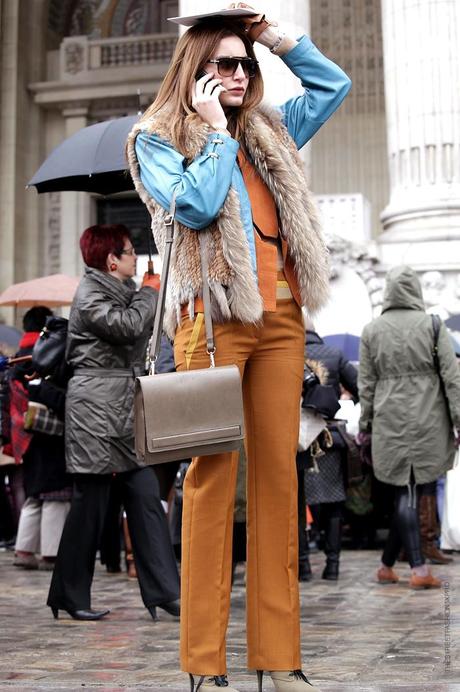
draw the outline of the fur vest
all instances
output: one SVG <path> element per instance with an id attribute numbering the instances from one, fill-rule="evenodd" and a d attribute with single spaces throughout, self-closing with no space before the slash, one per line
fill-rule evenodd
<path id="1" fill-rule="evenodd" d="M 177 222 L 172 255 L 164 329 L 172 337 L 180 320 L 181 305 L 188 303 L 193 314 L 194 298 L 201 295 L 202 282 L 198 233 L 205 233 L 208 259 L 208 281 L 211 293 L 213 320 L 220 321 L 233 319 L 246 323 L 257 323 L 262 317 L 263 305 L 250 259 L 250 253 L 240 214 L 240 203 L 236 190 L 230 187 L 226 200 L 214 222 L 201 231 L 195 231 Z M 264 105 L 255 111 L 244 133 L 244 145 L 258 172 L 272 194 L 278 210 L 281 236 L 287 241 L 288 251 L 294 267 L 302 302 L 311 315 L 325 304 L 328 296 L 328 253 L 321 231 L 316 210 L 304 176 L 303 165 L 293 141 L 282 122 L 279 112 Z M 152 217 L 152 230 L 159 253 L 163 257 L 165 240 L 164 219 L 168 212 L 151 197 L 141 182 L 139 166 L 135 151 L 135 138 L 141 130 L 151 131 L 167 142 L 171 143 L 168 111 L 162 110 L 150 119 L 136 124 L 128 137 L 127 150 L 131 175 L 138 194 L 147 207 Z M 211 128 L 195 116 L 186 120 L 186 151 L 180 152 L 191 162 L 204 148 Z"/>

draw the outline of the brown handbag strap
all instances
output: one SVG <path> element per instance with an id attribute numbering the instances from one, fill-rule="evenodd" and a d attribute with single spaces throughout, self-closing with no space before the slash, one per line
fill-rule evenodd
<path id="1" fill-rule="evenodd" d="M 155 364 L 158 358 L 161 344 L 167 289 L 172 249 L 175 232 L 175 222 L 176 196 L 174 192 L 171 202 L 169 212 L 164 221 L 166 234 L 164 255 L 159 296 L 154 321 L 153 333 L 151 341 L 149 357 L 150 365 L 150 374 L 154 374 Z M 215 350 L 211 312 L 210 292 L 207 277 L 208 264 L 203 231 L 197 231 L 199 235 L 203 290 L 202 295 L 204 307 L 205 326 L 206 330 L 207 351 L 210 357 L 210 367 L 214 367 L 214 356 Z"/>

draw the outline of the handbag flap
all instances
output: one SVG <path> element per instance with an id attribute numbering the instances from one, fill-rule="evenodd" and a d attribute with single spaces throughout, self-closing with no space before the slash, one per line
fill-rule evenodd
<path id="1" fill-rule="evenodd" d="M 149 451 L 164 449 L 180 449 L 186 446 L 215 441 L 220 441 L 226 438 L 228 439 L 241 436 L 241 425 L 236 425 L 225 428 L 203 429 L 181 434 L 177 434 L 170 436 L 155 437 L 150 439 Z"/>
<path id="2" fill-rule="evenodd" d="M 148 452 L 152 453 L 163 448 L 179 448 L 198 443 L 202 440 L 225 440 L 244 436 L 241 378 L 238 367 L 234 365 L 180 372 L 158 374 L 136 378 L 136 404 L 137 417 L 136 426 L 136 442 L 142 446 L 141 438 L 145 423 L 145 444 Z"/>

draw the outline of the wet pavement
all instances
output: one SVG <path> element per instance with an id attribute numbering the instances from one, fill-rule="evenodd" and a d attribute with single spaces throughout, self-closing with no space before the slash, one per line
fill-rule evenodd
<path id="1" fill-rule="evenodd" d="M 336 584 L 319 579 L 324 561 L 321 553 L 312 554 L 314 581 L 301 585 L 303 652 L 304 668 L 313 682 L 324 691 L 383 692 L 392 691 L 441 692 L 460 691 L 460 555 L 456 556 L 456 564 L 432 568 L 445 581 L 441 590 L 417 592 L 408 589 L 409 568 L 405 565 L 396 565 L 401 578 L 400 584 L 381 586 L 373 580 L 380 553 L 374 551 L 344 551 L 340 579 Z M 4 551 L 0 556 L 0 614 L 0 690 L 81 690 L 85 688 L 118 691 L 166 690 L 180 692 L 189 690 L 188 678 L 178 670 L 178 622 L 172 617 L 160 610 L 161 621 L 155 623 L 143 607 L 136 582 L 128 580 L 125 574 L 111 575 L 98 565 L 93 589 L 93 607 L 111 607 L 111 613 L 103 622 L 75 622 L 63 612 L 56 622 L 45 604 L 50 572 L 25 571 L 13 566 L 13 553 Z M 228 639 L 228 659 L 230 682 L 242 692 L 257 692 L 255 675 L 245 670 L 244 570 L 238 571 L 232 597 L 232 610 Z M 264 684 L 264 692 L 274 690 L 268 678 Z"/>

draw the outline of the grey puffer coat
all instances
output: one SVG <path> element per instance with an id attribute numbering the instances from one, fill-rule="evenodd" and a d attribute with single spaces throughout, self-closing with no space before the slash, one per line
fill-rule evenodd
<path id="1" fill-rule="evenodd" d="M 137 292 L 133 281 L 122 282 L 99 270 L 87 268 L 78 288 L 70 313 L 66 359 L 74 367 L 74 374 L 69 383 L 66 401 L 66 468 L 70 473 L 103 474 L 132 470 L 140 464 L 134 453 L 133 424 L 133 404 L 134 376 L 144 372 L 147 343 L 151 334 L 158 292 L 149 287 L 142 288 Z"/>
<path id="2" fill-rule="evenodd" d="M 460 372 L 445 325 L 441 324 L 438 343 L 439 362 L 447 397 L 446 403 L 433 359 L 434 334 L 431 315 L 426 315 L 420 283 L 416 274 L 410 267 L 402 266 L 393 269 L 388 273 L 382 314 L 365 327 L 361 340 L 359 378 L 358 382 L 361 407 L 360 431 L 372 433 L 372 456 L 375 475 L 381 481 L 398 486 L 408 484 L 413 470 L 416 484 L 433 482 L 452 467 L 454 455 L 454 437 L 449 415 L 457 429 L 460 424 Z"/>

